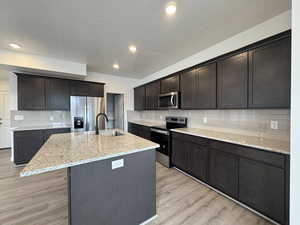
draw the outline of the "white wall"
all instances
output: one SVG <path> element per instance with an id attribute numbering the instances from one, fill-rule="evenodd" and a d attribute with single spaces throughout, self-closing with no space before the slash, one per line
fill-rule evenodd
<path id="1" fill-rule="evenodd" d="M 139 81 L 137 85 L 141 85 L 150 81 L 169 75 L 173 73 L 198 64 L 200 63 L 224 54 L 238 49 L 250 44 L 271 36 L 287 30 L 291 28 L 291 11 L 289 10 L 269 20 L 250 29 L 236 35 L 219 43 L 208 48 L 198 53 L 180 61 L 161 70 L 155 73 L 150 75 Z"/>
<path id="2" fill-rule="evenodd" d="M 101 82 L 105 83 L 105 95 L 106 97 L 106 93 L 111 93 L 124 94 L 124 129 L 127 130 L 127 110 L 134 110 L 134 106 L 133 87 L 137 84 L 138 80 L 136 79 L 123 78 L 119 76 L 115 76 L 111 75 L 96 73 L 88 73 L 88 77 L 84 80 L 90 81 Z"/>
<path id="3" fill-rule="evenodd" d="M 299 139 L 300 135 L 300 87 L 300 66 L 299 62 L 300 56 L 300 0 L 293 0 L 292 5 L 292 89 L 291 93 L 292 97 L 291 110 L 291 187 L 290 191 L 291 197 L 290 196 L 291 201 L 290 224 L 293 225 L 300 225 L 300 219 L 299 215 L 300 211 L 300 143 Z"/>
<path id="4" fill-rule="evenodd" d="M 71 62 L 69 61 L 52 58 L 34 55 L 21 53 L 22 52 L 4 50 L 0 49 L 0 66 L 5 69 L 15 71 L 33 73 L 39 74 L 45 72 L 49 74 L 66 76 L 79 77 L 80 80 L 82 77 L 87 75 L 87 65 L 82 63 Z"/>

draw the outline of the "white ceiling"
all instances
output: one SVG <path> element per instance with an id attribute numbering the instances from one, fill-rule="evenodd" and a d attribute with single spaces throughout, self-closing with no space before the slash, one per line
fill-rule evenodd
<path id="1" fill-rule="evenodd" d="M 67 0 L 0 0 L 0 48 L 9 50 L 8 44 L 12 42 L 22 45 L 21 52 L 51 57 L 83 63 L 87 63 L 89 71 L 130 77 L 141 78 L 176 62 L 216 43 L 258 24 L 291 8 L 290 0 L 177 0 L 177 15 L 171 18 L 165 15 L 164 8 L 168 1 L 162 0 Z M 134 55 L 128 52 L 128 44 L 135 44 L 139 51 Z M 120 66 L 119 72 L 113 69 L 112 64 L 117 62 Z"/>

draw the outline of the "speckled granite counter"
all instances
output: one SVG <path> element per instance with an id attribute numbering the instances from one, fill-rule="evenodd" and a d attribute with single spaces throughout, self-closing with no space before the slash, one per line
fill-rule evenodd
<path id="1" fill-rule="evenodd" d="M 231 133 L 218 132 L 210 130 L 206 130 L 194 128 L 182 128 L 178 129 L 172 129 L 172 132 L 173 131 L 185 134 L 197 136 L 216 140 L 246 146 L 264 150 L 280 153 L 285 154 L 290 154 L 290 145 L 288 141 L 284 141 L 272 139 L 261 138 L 259 137 L 242 135 Z"/>
<path id="2" fill-rule="evenodd" d="M 80 133 L 56 134 L 51 136 L 49 140 L 44 144 L 38 152 L 22 171 L 20 177 L 33 175 L 68 167 L 106 159 L 152 149 L 159 147 L 157 144 L 142 138 L 126 133 L 121 136 L 115 136 L 95 135 L 94 132 L 84 132 Z"/>
<path id="3" fill-rule="evenodd" d="M 165 122 L 154 121 L 148 120 L 132 120 L 134 121 L 129 121 L 127 122 L 132 123 L 145 126 L 151 127 L 156 126 L 160 126 L 165 124 Z"/>
<path id="4" fill-rule="evenodd" d="M 39 130 L 52 129 L 56 129 L 71 128 L 71 125 L 67 124 L 63 124 L 59 125 L 47 125 L 31 126 L 15 127 L 11 127 L 11 131 L 17 131 L 34 130 Z"/>

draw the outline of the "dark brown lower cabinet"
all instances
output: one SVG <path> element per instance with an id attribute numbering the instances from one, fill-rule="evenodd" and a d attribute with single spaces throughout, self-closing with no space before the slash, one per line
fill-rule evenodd
<path id="1" fill-rule="evenodd" d="M 283 154 L 251 148 L 239 145 L 227 143 L 199 137 L 172 132 L 172 164 L 179 169 L 208 184 L 218 190 L 277 222 L 283 225 L 289 225 L 289 156 Z"/>
<path id="2" fill-rule="evenodd" d="M 133 123 L 130 123 L 129 121 L 128 126 L 128 132 L 135 135 L 146 139 L 149 140 L 151 139 L 151 135 L 150 128 L 145 126 Z"/>
<path id="3" fill-rule="evenodd" d="M 173 139 L 172 144 L 172 164 L 178 168 L 186 172 L 188 172 L 189 171 L 188 166 L 188 156 L 187 152 L 189 147 L 188 144 L 187 144 L 181 140 L 177 139 Z"/>
<path id="4" fill-rule="evenodd" d="M 20 131 L 14 132 L 14 161 L 16 165 L 24 164 L 29 162 L 31 159 L 41 147 L 44 143 L 44 139 L 43 132 L 42 130 L 33 130 L 31 131 Z"/>
<path id="5" fill-rule="evenodd" d="M 239 200 L 244 203 L 248 205 L 254 209 L 264 214 L 282 224 L 284 223 L 285 214 L 285 172 L 283 169 L 272 166 L 251 160 L 241 158 L 239 164 Z"/>
<path id="6" fill-rule="evenodd" d="M 190 163 L 190 167 L 189 167 L 191 175 L 203 181 L 207 181 L 207 175 L 208 169 L 207 171 L 208 165 L 208 151 L 207 147 L 202 146 L 194 143 L 187 143 L 189 146 L 189 156 L 188 160 Z"/>
<path id="7" fill-rule="evenodd" d="M 174 138 L 173 140 L 172 149 L 172 162 L 175 166 L 184 171 L 189 173 L 193 176 L 201 180 L 206 182 L 207 180 L 208 156 L 208 152 L 206 147 L 192 142 L 183 141 L 182 139 L 178 139 Z"/>
<path id="8" fill-rule="evenodd" d="M 37 130 L 15 131 L 14 134 L 14 163 L 17 165 L 25 164 L 29 162 L 42 146 L 52 134 L 61 133 L 68 133 L 71 131 L 70 128 L 56 128 L 58 129 Z"/>
<path id="9" fill-rule="evenodd" d="M 234 155 L 217 150 L 211 149 L 209 151 L 210 162 L 209 167 L 210 172 L 209 175 L 209 183 L 214 187 L 215 187 L 231 197 L 237 198 L 238 194 L 238 158 Z"/>

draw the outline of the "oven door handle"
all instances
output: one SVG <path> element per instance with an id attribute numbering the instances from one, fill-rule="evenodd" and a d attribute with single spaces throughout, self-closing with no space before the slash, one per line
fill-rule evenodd
<path id="1" fill-rule="evenodd" d="M 155 132 L 161 134 L 169 136 L 169 132 L 167 131 L 165 131 L 157 129 L 151 128 L 151 130 L 150 128 L 151 132 Z"/>

